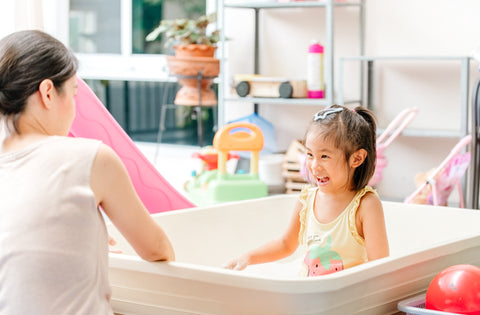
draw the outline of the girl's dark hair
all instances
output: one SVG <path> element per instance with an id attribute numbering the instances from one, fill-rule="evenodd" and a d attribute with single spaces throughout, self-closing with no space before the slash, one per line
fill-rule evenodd
<path id="1" fill-rule="evenodd" d="M 64 82 L 76 74 L 78 66 L 78 61 L 72 52 L 68 49 L 58 40 L 44 32 L 36 30 L 28 30 L 13 33 L 0 40 L 0 114 L 11 116 L 22 113 L 24 111 L 28 97 L 38 91 L 40 83 L 45 79 L 51 79 L 56 89 L 61 90 Z"/>
<path id="2" fill-rule="evenodd" d="M 376 160 L 376 124 L 374 115 L 371 111 L 363 107 L 359 106 L 352 110 L 344 106 L 334 105 L 326 109 L 317 113 L 307 129 L 306 135 L 313 131 L 317 135 L 333 141 L 334 145 L 345 152 L 345 158 L 347 162 L 351 155 L 356 151 L 360 149 L 365 149 L 367 153 L 366 159 L 360 166 L 355 169 L 353 176 L 353 185 L 352 189 L 357 191 L 366 186 L 373 175 L 375 170 Z"/>

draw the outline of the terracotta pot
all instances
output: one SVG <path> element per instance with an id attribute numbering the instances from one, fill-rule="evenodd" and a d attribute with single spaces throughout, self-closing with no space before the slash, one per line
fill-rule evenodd
<path id="1" fill-rule="evenodd" d="M 175 51 L 175 56 L 178 57 L 214 57 L 214 54 L 216 50 L 216 47 L 207 45 L 199 44 L 192 44 L 188 45 L 177 45 L 173 47 Z"/>
<path id="2" fill-rule="evenodd" d="M 192 106 L 198 105 L 207 106 L 213 106 L 217 104 L 215 92 L 210 88 L 214 78 L 219 75 L 219 60 L 213 57 L 216 47 L 204 45 L 179 45 L 174 47 L 175 51 L 175 56 L 167 56 L 167 60 L 170 72 L 178 77 L 178 82 L 183 87 L 177 92 L 174 104 Z M 209 77 L 200 80 L 201 90 L 199 95 L 198 86 L 198 81 L 197 77 L 201 71 L 203 77 Z"/>

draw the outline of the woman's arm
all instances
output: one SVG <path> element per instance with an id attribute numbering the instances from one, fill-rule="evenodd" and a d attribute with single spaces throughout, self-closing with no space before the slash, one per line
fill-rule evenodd
<path id="1" fill-rule="evenodd" d="M 96 199 L 97 205 L 101 206 L 105 213 L 116 227 L 133 247 L 140 257 L 148 261 L 167 260 L 175 260 L 174 251 L 169 239 L 161 227 L 154 221 L 138 196 L 135 190 L 128 173 L 122 162 L 115 152 L 107 146 L 102 143 L 93 164 L 90 183 Z"/>
<path id="2" fill-rule="evenodd" d="M 365 240 L 368 259 L 369 261 L 389 256 L 389 247 L 385 223 L 385 219 L 382 205 L 378 196 L 372 193 L 368 193 L 363 197 L 358 210 L 356 222 L 358 232 Z"/>
<path id="3" fill-rule="evenodd" d="M 299 213 L 302 207 L 301 201 L 297 201 L 294 211 L 287 228 L 283 235 L 279 238 L 271 241 L 257 248 L 247 252 L 241 256 L 230 261 L 224 267 L 228 269 L 243 270 L 249 265 L 275 261 L 291 255 L 298 247 L 298 235 L 300 228 Z"/>

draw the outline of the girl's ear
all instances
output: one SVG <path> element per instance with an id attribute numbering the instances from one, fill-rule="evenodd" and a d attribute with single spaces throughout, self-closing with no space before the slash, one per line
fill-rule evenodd
<path id="1" fill-rule="evenodd" d="M 364 149 L 360 149 L 356 151 L 350 156 L 350 167 L 355 168 L 356 168 L 362 164 L 365 160 L 367 156 L 368 152 Z"/>
<path id="2" fill-rule="evenodd" d="M 55 88 L 53 83 L 50 79 L 46 79 L 42 81 L 41 82 L 39 86 L 39 91 L 43 106 L 48 109 L 50 108 L 53 96 L 53 93 Z"/>

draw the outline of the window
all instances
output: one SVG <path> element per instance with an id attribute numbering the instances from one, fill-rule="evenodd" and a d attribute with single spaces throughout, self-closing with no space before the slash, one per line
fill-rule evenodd
<path id="1" fill-rule="evenodd" d="M 157 141 L 160 113 L 162 106 L 173 103 L 177 86 L 173 79 L 168 77 L 165 54 L 170 53 L 164 49 L 163 41 L 146 42 L 145 37 L 163 19 L 174 19 L 180 17 L 193 18 L 215 10 L 206 10 L 214 7 L 214 0 L 69 0 L 69 45 L 75 51 L 80 63 L 79 74 L 91 87 L 131 138 L 137 141 Z M 170 110 L 166 111 L 166 129 L 162 136 L 162 143 L 169 143 L 194 145 L 198 143 L 196 130 L 198 118 L 192 119 L 191 109 Z M 205 132 L 204 139 L 206 144 L 211 144 L 214 135 L 215 113 L 211 108 L 203 111 L 202 120 Z"/>
<path id="2" fill-rule="evenodd" d="M 170 53 L 164 49 L 163 41 L 145 42 L 145 36 L 163 19 L 173 19 L 179 17 L 195 17 L 207 13 L 207 7 L 215 7 L 206 3 L 214 0 L 69 0 L 69 45 L 76 52 L 81 64 L 80 73 L 83 77 L 95 79 L 145 80 L 166 80 L 166 70 L 164 54 Z"/>
<path id="3" fill-rule="evenodd" d="M 69 28 L 69 43 L 71 48 L 78 53 L 104 53 L 121 54 L 121 6 L 119 0 L 104 0 L 100 1 L 86 0 L 72 0 L 70 3 Z"/>
<path id="4" fill-rule="evenodd" d="M 206 5 L 205 0 L 133 0 L 132 15 L 132 52 L 135 54 L 141 53 L 154 54 L 168 54 L 164 47 L 164 41 L 145 42 L 145 37 L 149 32 L 157 26 L 162 19 L 170 20 L 181 17 L 192 18 L 198 17 L 206 13 Z"/>
<path id="5" fill-rule="evenodd" d="M 161 135 L 161 143 L 192 145 L 199 145 L 198 129 L 199 117 L 192 107 L 178 106 L 164 106 L 173 104 L 176 93 L 179 87 L 176 82 L 156 82 L 134 81 L 104 80 L 86 80 L 88 84 L 128 135 L 135 141 L 157 142 L 159 138 L 160 117 L 165 114 L 163 122 L 164 129 Z M 216 109 L 212 107 L 204 107 L 202 111 L 201 123 L 203 127 L 203 139 L 204 145 L 211 145 L 214 137 L 216 122 Z"/>

